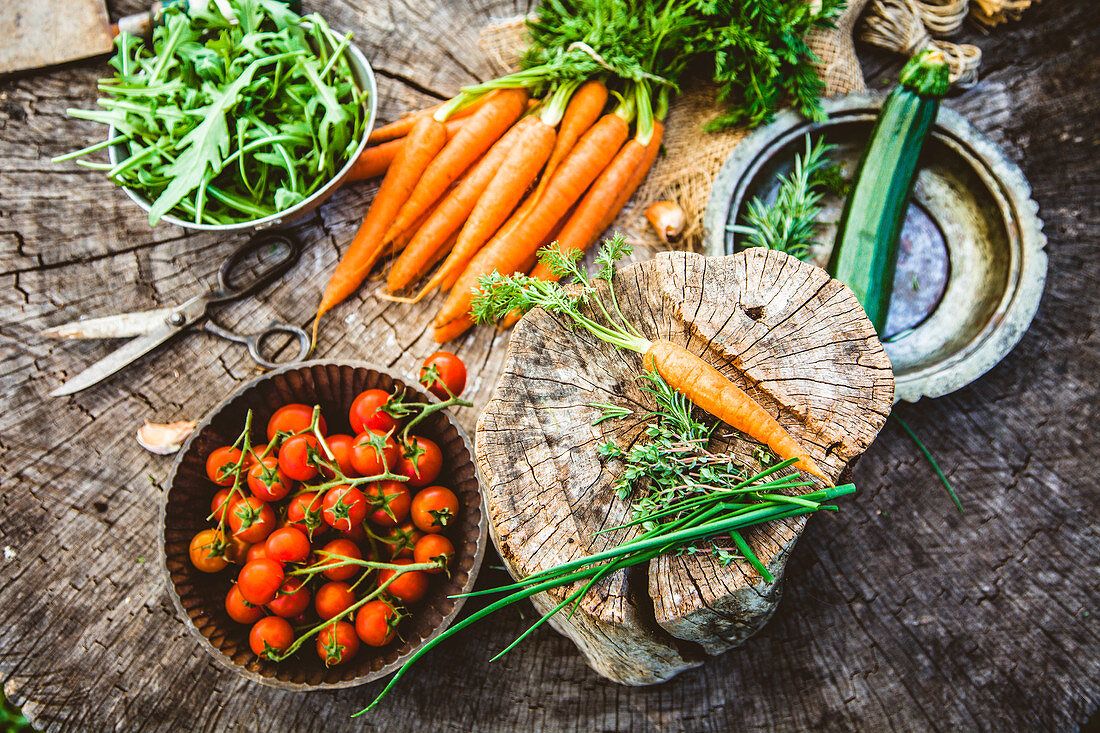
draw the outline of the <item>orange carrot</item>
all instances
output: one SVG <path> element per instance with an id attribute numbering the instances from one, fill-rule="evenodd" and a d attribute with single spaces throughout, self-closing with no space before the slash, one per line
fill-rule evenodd
<path id="1" fill-rule="evenodd" d="M 353 165 L 348 174 L 345 182 L 354 182 L 375 177 L 385 173 L 404 144 L 404 138 L 400 138 L 366 148 Z"/>
<path id="2" fill-rule="evenodd" d="M 419 279 L 428 273 L 432 267 L 445 257 L 449 253 L 453 247 L 458 235 L 458 231 L 456 230 L 438 246 L 436 250 L 425 259 L 422 260 L 421 269 L 414 273 L 414 279 Z"/>
<path id="3" fill-rule="evenodd" d="M 526 89 L 500 89 L 474 113 L 440 152 L 425 171 L 385 233 L 384 239 L 390 241 L 409 226 L 432 204 L 441 196 L 449 185 L 456 179 L 500 138 L 524 112 L 528 96 Z"/>
<path id="4" fill-rule="evenodd" d="M 533 208 L 535 201 L 532 196 L 527 196 L 516 211 L 494 236 L 494 240 L 499 239 L 507 240 L 511 238 L 516 229 L 525 219 L 527 215 Z M 446 277 L 440 278 L 433 278 L 433 282 L 438 280 L 438 285 L 441 290 L 447 291 L 453 288 L 469 263 L 469 260 L 458 263 L 458 267 L 452 269 Z"/>
<path id="5" fill-rule="evenodd" d="M 468 315 L 464 315 L 457 319 L 441 326 L 435 326 L 433 338 L 436 343 L 443 344 L 456 339 L 468 330 L 475 325 Z"/>
<path id="6" fill-rule="evenodd" d="M 403 145 L 405 137 L 396 139 L 366 148 L 349 172 L 346 182 L 354 182 L 371 178 L 384 174 Z M 445 123 L 447 128 L 448 138 L 453 137 L 465 122 L 464 118 L 456 119 L 452 118 Z"/>
<path id="7" fill-rule="evenodd" d="M 548 236 L 544 238 L 538 249 L 541 250 L 557 241 L 560 233 L 566 224 L 571 218 L 576 209 L 576 204 L 561 218 Z M 513 310 L 502 319 L 498 325 L 498 330 L 505 331 L 513 326 L 523 314 L 518 310 Z M 523 272 L 528 273 L 530 277 L 535 277 L 537 272 L 548 269 L 538 260 L 537 254 L 530 260 L 530 266 L 519 268 Z M 534 201 L 533 196 L 528 200 Z"/>
<path id="8" fill-rule="evenodd" d="M 368 144 L 374 144 L 398 139 L 407 135 L 418 120 L 425 116 L 432 115 L 447 103 L 445 102 L 409 113 L 395 121 L 374 129 L 368 137 Z M 477 109 L 489 95 L 485 95 L 452 114 L 447 120 L 450 121 L 465 118 Z"/>
<path id="9" fill-rule="evenodd" d="M 386 290 L 392 293 L 401 290 L 416 280 L 418 273 L 423 272 L 422 259 L 438 249 L 440 244 L 452 234 L 457 234 L 479 198 L 494 176 L 522 131 L 537 120 L 533 117 L 522 120 L 511 128 L 483 157 L 470 171 L 456 188 L 442 200 L 435 213 L 419 228 L 403 254 L 396 260 L 389 274 Z M 417 302 L 431 289 L 427 286 L 411 302 Z"/>
<path id="10" fill-rule="evenodd" d="M 627 142 L 585 195 L 574 214 L 559 235 L 558 246 L 564 252 L 588 249 L 611 224 L 644 179 L 659 150 L 663 133 L 663 125 L 658 121 L 654 121 L 654 127 L 649 143 L 643 146 L 636 138 Z M 540 263 L 530 275 L 537 279 L 555 282 L 558 278 L 547 265 Z"/>
<path id="11" fill-rule="evenodd" d="M 441 281 L 447 280 L 457 270 L 464 267 L 477 252 L 500 228 L 509 218 L 550 155 L 557 134 L 553 127 L 536 118 L 527 128 L 521 138 L 517 141 L 490 184 L 485 190 L 461 231 L 455 247 L 444 266 L 436 276 Z"/>
<path id="12" fill-rule="evenodd" d="M 580 86 L 573 95 L 564 113 L 555 146 L 547 164 L 544 175 L 535 194 L 535 199 L 539 200 L 555 170 L 580 137 L 593 125 L 600 116 L 608 98 L 608 90 L 601 80 L 589 80 Z"/>
<path id="13" fill-rule="evenodd" d="M 345 299 L 358 288 L 384 250 L 383 232 L 395 213 L 407 198 L 428 164 L 445 145 L 447 135 L 446 126 L 429 116 L 420 120 L 409 134 L 402 149 L 391 166 L 360 227 L 328 283 L 322 297 L 314 323 L 313 332 L 314 344 L 319 319 L 335 305 Z"/>
<path id="14" fill-rule="evenodd" d="M 434 332 L 434 340 L 438 343 L 445 343 L 459 337 L 467 330 L 476 324 L 468 314 L 442 326 L 436 326 Z M 537 260 L 536 255 L 532 255 L 516 270 L 517 274 L 529 272 L 535 265 Z"/>
<path id="15" fill-rule="evenodd" d="M 666 382 L 701 408 L 736 429 L 764 443 L 782 459 L 798 458 L 795 466 L 816 476 L 828 480 L 816 463 L 806 455 L 801 445 L 762 407 L 736 385 L 698 356 L 671 342 L 658 340 L 649 345 L 643 357 L 646 369 L 657 372 Z"/>
<path id="16" fill-rule="evenodd" d="M 457 281 L 446 303 L 436 319 L 436 324 L 446 324 L 468 312 L 480 277 L 495 271 L 509 274 L 537 250 L 543 239 L 571 206 L 579 199 L 624 143 L 628 133 L 628 122 L 621 113 L 612 113 L 604 116 L 585 133 L 554 174 L 538 206 L 533 206 L 507 238 L 498 234 L 480 250 Z"/>

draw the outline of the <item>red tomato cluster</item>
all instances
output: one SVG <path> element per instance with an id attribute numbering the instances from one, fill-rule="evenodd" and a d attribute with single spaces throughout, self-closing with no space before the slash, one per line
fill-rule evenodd
<path id="1" fill-rule="evenodd" d="M 347 419 L 355 434 L 329 435 L 326 420 L 307 405 L 291 404 L 279 408 L 266 425 L 266 444 L 253 444 L 245 456 L 238 447 L 226 446 L 212 450 L 205 465 L 212 484 L 210 518 L 215 526 L 197 533 L 190 544 L 190 561 L 201 571 L 216 574 L 232 563 L 241 565 L 224 601 L 227 614 L 236 622 L 251 625 L 249 641 L 255 655 L 276 659 L 295 642 L 295 629 L 314 638 L 317 654 L 329 666 L 353 659 L 361 644 L 378 647 L 391 643 L 401 621 L 424 596 L 434 575 L 446 571 L 456 551 L 445 534 L 458 524 L 459 500 L 450 489 L 435 484 L 444 466 L 440 448 L 427 437 L 401 434 L 404 421 L 415 413 L 409 409 L 386 411 L 392 396 L 380 390 L 368 390 L 355 397 Z M 461 391 L 466 375 L 457 383 L 452 372 L 440 370 L 453 397 Z M 403 565 L 434 564 L 433 568 L 402 571 Z M 369 568 L 358 561 L 385 563 L 389 567 Z"/>

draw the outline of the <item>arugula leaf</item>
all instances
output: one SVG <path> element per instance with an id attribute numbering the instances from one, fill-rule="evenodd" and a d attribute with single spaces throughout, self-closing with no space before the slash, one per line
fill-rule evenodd
<path id="1" fill-rule="evenodd" d="M 72 116 L 114 126 L 116 151 L 125 150 L 125 159 L 115 166 L 91 165 L 105 169 L 114 181 L 149 199 L 151 224 L 168 214 L 210 224 L 250 221 L 293 206 L 324 185 L 349 158 L 363 137 L 365 92 L 358 90 L 346 52 L 350 36 L 336 37 L 319 15 L 300 17 L 278 0 L 228 0 L 236 18 L 231 23 L 214 3 L 172 4 L 164 10 L 164 22 L 154 29 L 151 49 L 135 37 L 120 33 L 111 65 L 115 77 L 101 80 L 100 110 L 69 110 Z M 58 158 L 64 160 L 105 149 L 106 145 L 95 145 Z"/>

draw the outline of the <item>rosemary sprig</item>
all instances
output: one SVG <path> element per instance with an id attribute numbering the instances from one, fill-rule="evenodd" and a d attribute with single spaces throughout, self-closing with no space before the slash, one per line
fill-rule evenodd
<path id="1" fill-rule="evenodd" d="M 838 167 L 826 155 L 836 147 L 827 143 L 821 138 L 814 144 L 806 134 L 804 154 L 795 156 L 793 169 L 790 174 L 779 178 L 780 186 L 775 203 L 768 205 L 758 197 L 748 203 L 744 217 L 746 225 L 732 224 L 726 228 L 745 237 L 742 245 L 746 247 L 763 247 L 783 252 L 804 260 L 808 258 L 817 228 L 817 218 L 821 211 L 820 203 L 825 191 L 838 188 Z"/>

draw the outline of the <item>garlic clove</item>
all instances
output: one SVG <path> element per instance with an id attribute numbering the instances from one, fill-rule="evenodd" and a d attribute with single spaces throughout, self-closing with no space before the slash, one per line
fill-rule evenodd
<path id="1" fill-rule="evenodd" d="M 686 219 L 683 209 L 673 201 L 659 201 L 649 206 L 645 212 L 645 216 L 654 228 L 657 234 L 666 244 L 675 241 L 685 229 Z"/>
<path id="2" fill-rule="evenodd" d="M 162 455 L 167 455 L 177 452 L 183 443 L 196 427 L 196 421 L 181 421 L 165 424 L 153 423 L 146 421 L 137 432 L 137 441 L 145 449 L 155 454 Z"/>

